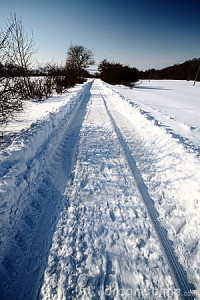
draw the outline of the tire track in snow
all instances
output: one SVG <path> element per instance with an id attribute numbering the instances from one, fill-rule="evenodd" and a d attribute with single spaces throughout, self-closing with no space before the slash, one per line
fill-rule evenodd
<path id="1" fill-rule="evenodd" d="M 115 132 L 98 89 L 99 85 L 94 84 L 91 89 L 91 98 L 87 107 L 87 113 L 81 129 L 78 153 L 74 172 L 73 185 L 67 188 L 68 205 L 63 210 L 55 231 L 39 299 L 45 300 L 68 299 L 99 299 L 106 300 L 137 299 L 140 293 L 146 295 L 141 299 L 158 299 L 154 294 L 154 290 L 159 289 L 160 299 L 172 299 L 165 294 L 165 290 L 170 292 L 175 290 L 168 266 L 164 259 L 155 233 L 152 229 L 152 225 L 149 219 L 144 204 L 140 199 L 139 193 Z"/>
<path id="2" fill-rule="evenodd" d="M 166 229 L 161 226 L 158 220 L 159 215 L 154 205 L 154 203 L 148 192 L 147 188 L 144 182 L 139 170 L 128 146 L 116 122 L 108 108 L 105 97 L 101 94 L 106 110 L 109 116 L 114 128 L 121 146 L 123 150 L 124 156 L 125 156 L 130 168 L 133 175 L 139 191 L 146 206 L 158 237 L 172 272 L 175 283 L 178 289 L 180 289 L 180 294 L 183 299 L 196 299 L 192 293 L 195 289 L 194 285 L 188 282 L 187 275 L 182 266 L 178 261 L 178 259 L 175 253 L 173 248 L 173 244 L 168 238 Z"/>
<path id="3" fill-rule="evenodd" d="M 0 300 L 29 299 L 36 299 L 41 283 L 43 274 L 48 257 L 54 230 L 64 203 L 68 200 L 63 194 L 66 186 L 66 182 L 70 181 L 72 169 L 76 158 L 76 153 L 78 146 L 79 134 L 86 111 L 86 106 L 89 99 L 89 85 L 80 96 L 79 102 L 72 110 L 68 120 L 65 119 L 56 130 L 55 135 L 51 141 L 41 151 L 36 158 L 42 166 L 43 159 L 47 157 L 47 164 L 40 175 L 24 194 L 22 199 L 29 199 L 30 204 L 24 211 L 16 227 L 12 229 L 17 232 L 7 245 L 5 253 L 0 257 L 2 261 L 0 265 Z"/>

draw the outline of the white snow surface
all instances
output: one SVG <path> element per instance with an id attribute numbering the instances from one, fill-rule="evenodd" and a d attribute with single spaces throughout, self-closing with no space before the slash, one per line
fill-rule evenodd
<path id="1" fill-rule="evenodd" d="M 127 297 L 131 290 L 134 297 L 134 291 L 146 291 L 160 288 L 173 290 L 174 286 L 154 232 L 143 203 L 139 195 L 129 169 L 125 160 L 111 122 L 104 106 L 102 97 L 99 91 L 100 86 L 96 83 L 91 90 L 91 96 L 87 109 L 87 113 L 81 129 L 79 152 L 74 173 L 74 178 L 72 188 L 66 190 L 68 201 L 68 209 L 64 210 L 55 232 L 47 268 L 45 272 L 44 283 L 42 289 L 42 299 L 70 299 L 70 295 L 74 299 L 81 299 L 86 297 L 90 299 L 104 299 L 106 292 L 118 300 L 120 288 L 124 293 L 124 297 Z M 57 291 L 53 292 L 56 285 Z"/>
<path id="2" fill-rule="evenodd" d="M 158 80 L 150 80 L 152 81 L 143 80 L 135 85 L 133 89 L 123 86 L 118 86 L 112 87 L 113 90 L 119 92 L 121 95 L 126 96 L 128 101 L 140 108 L 141 113 L 145 114 L 149 119 L 154 118 L 158 122 L 160 126 L 163 126 L 177 138 L 178 137 L 188 144 L 194 144 L 199 151 L 200 149 L 200 82 L 197 82 L 194 87 L 192 81 Z"/>
<path id="3" fill-rule="evenodd" d="M 132 90 L 121 86 L 111 86 L 98 79 L 79 86 L 66 95 L 52 98 L 47 104 L 31 104 L 31 109 L 38 108 L 31 117 L 26 109 L 27 120 L 22 121 L 25 115 L 19 117 L 20 122 L 9 123 L 8 131 L 17 134 L 11 145 L 0 151 L 0 200 L 1 223 L 0 240 L 0 292 L 2 299 L 174 299 L 179 299 L 179 287 L 170 260 L 166 253 L 156 227 L 152 219 L 126 156 L 133 157 L 158 215 L 159 226 L 165 228 L 169 239 L 168 247 L 170 251 L 175 253 L 175 257 L 186 273 L 188 282 L 195 288 L 196 298 L 200 300 L 200 198 L 199 129 L 199 104 L 197 100 L 199 93 L 199 84 L 192 88 L 191 82 L 161 81 L 144 82 Z M 123 139 L 119 135 L 114 124 L 117 124 Z M 195 102 L 197 110 L 191 110 Z"/>
<path id="4" fill-rule="evenodd" d="M 5 136 L 9 135 L 16 135 L 29 128 L 33 124 L 41 124 L 41 122 L 47 120 L 51 118 L 51 114 L 59 111 L 61 107 L 66 105 L 72 98 L 82 90 L 83 85 L 77 84 L 76 86 L 68 89 L 64 94 L 60 95 L 56 94 L 49 98 L 40 101 L 36 100 L 27 100 L 23 102 L 23 111 L 16 113 L 13 119 L 10 119 L 9 122 L 2 126 Z"/>
<path id="5" fill-rule="evenodd" d="M 12 230 L 12 227 L 16 217 L 21 214 L 26 204 L 20 200 L 23 193 L 29 186 L 29 184 L 37 180 L 41 168 L 40 163 L 42 163 L 42 167 L 44 167 L 44 163 L 47 159 L 47 153 L 40 155 L 45 156 L 41 160 L 37 159 L 41 152 L 47 151 L 48 143 L 51 144 L 51 139 L 57 129 L 62 121 L 67 122 L 71 116 L 74 109 L 80 101 L 82 95 L 88 87 L 88 83 L 81 86 L 71 89 L 70 92 L 62 96 L 58 100 L 56 97 L 43 103 L 29 102 L 24 111 L 17 119 L 9 122 L 4 133 L 10 132 L 16 134 L 16 136 L 11 144 L 0 152 L 0 188 L 1 210 L 1 224 L 0 237 L 2 237 L 1 242 L 8 237 Z M 1 246 L 1 251 L 5 247 Z"/>

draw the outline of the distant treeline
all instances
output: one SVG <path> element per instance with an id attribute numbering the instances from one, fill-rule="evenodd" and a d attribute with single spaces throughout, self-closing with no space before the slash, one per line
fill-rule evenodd
<path id="1" fill-rule="evenodd" d="M 172 66 L 167 67 L 160 70 L 152 69 L 144 71 L 140 71 L 139 74 L 139 78 L 142 79 L 150 79 L 148 78 L 155 79 L 163 79 L 184 80 L 195 80 L 195 78 L 199 69 L 200 63 L 200 58 L 194 58 L 194 59 L 186 61 L 186 62 L 180 64 L 176 64 Z M 197 81 L 200 81 L 200 71 L 197 78 Z"/>
<path id="2" fill-rule="evenodd" d="M 153 68 L 145 71 L 140 71 L 136 68 L 132 68 L 128 66 L 117 63 L 109 62 L 105 59 L 100 62 L 98 69 L 100 73 L 99 75 L 102 80 L 111 84 L 122 84 L 130 86 L 133 86 L 135 82 L 139 79 L 161 79 L 184 80 L 193 80 L 200 81 L 200 58 L 195 58 L 185 62 L 181 64 L 177 64 L 158 70 Z"/>

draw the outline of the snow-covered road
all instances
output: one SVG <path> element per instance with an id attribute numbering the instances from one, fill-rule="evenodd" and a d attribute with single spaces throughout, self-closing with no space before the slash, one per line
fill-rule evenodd
<path id="1" fill-rule="evenodd" d="M 191 289 L 199 293 L 200 248 L 199 250 L 200 226 L 198 195 L 200 195 L 198 181 L 200 170 L 199 160 L 194 153 L 190 153 L 162 128 L 145 118 L 137 108 L 133 107 L 122 97 L 107 87 L 99 79 L 84 86 L 82 93 L 66 109 L 66 113 L 58 124 L 54 125 L 49 139 L 36 152 L 34 158 L 10 164 L 9 174 L 5 173 L 10 161 L 4 153 L 3 191 L 12 183 L 20 200 L 20 209 L 12 205 L 10 216 L 5 215 L 1 241 L 4 245 L 0 251 L 1 263 L 0 270 L 2 299 L 180 299 L 194 299 Z M 187 190 L 190 185 L 192 192 Z"/>

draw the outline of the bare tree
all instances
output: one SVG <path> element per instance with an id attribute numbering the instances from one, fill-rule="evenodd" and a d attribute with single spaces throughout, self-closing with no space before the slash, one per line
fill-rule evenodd
<path id="1" fill-rule="evenodd" d="M 0 34 L 0 58 L 2 62 L 4 59 L 5 52 L 1 51 L 4 50 L 6 48 L 7 42 L 10 34 L 13 27 L 13 26 L 12 22 L 5 31 L 1 31 Z"/>
<path id="2" fill-rule="evenodd" d="M 66 66 L 68 69 L 73 69 L 77 71 L 79 77 L 81 77 L 81 74 L 84 69 L 95 63 L 93 58 L 93 54 L 91 50 L 89 50 L 83 46 L 79 45 L 71 45 L 67 53 L 67 57 Z"/>
<path id="3" fill-rule="evenodd" d="M 8 26 L 12 28 L 7 40 L 6 56 L 10 64 L 21 68 L 22 72 L 23 84 L 24 89 L 23 94 L 24 92 L 23 98 L 33 98 L 32 87 L 28 73 L 33 61 L 33 55 L 35 54 L 36 50 L 33 36 L 33 32 L 30 38 L 23 28 L 22 20 L 17 18 L 15 14 L 10 17 L 8 21 Z"/>
<path id="4" fill-rule="evenodd" d="M 11 34 L 9 35 L 8 44 L 8 51 L 7 53 L 9 57 L 11 63 L 17 64 L 22 67 L 27 71 L 31 65 L 33 59 L 33 55 L 36 51 L 33 35 L 33 32 L 30 38 L 23 28 L 22 20 L 17 18 L 15 14 L 11 16 L 9 20 L 8 19 L 9 24 L 8 25 L 12 27 Z"/>
<path id="5" fill-rule="evenodd" d="M 13 78 L 9 77 L 6 71 L 6 67 L 5 66 L 9 64 L 9 58 L 7 55 L 7 51 L 8 41 L 10 37 L 12 30 L 14 26 L 11 22 L 8 27 L 3 31 L 3 29 L 0 33 L 0 62 L 1 60 L 0 67 L 0 142 L 4 142 L 4 131 L 3 129 L 8 118 L 13 115 L 14 111 L 22 109 L 22 104 L 20 100 L 15 98 L 14 93 L 13 86 L 14 88 Z"/>
<path id="6" fill-rule="evenodd" d="M 5 70 L 5 66 L 8 62 L 8 59 L 6 53 L 6 49 L 8 42 L 9 36 L 11 33 L 13 26 L 13 24 L 10 24 L 6 30 L 0 32 L 0 62 L 1 60 L 0 67 L 0 124 L 1 124 L 5 121 L 6 117 L 6 110 L 8 107 L 9 106 L 10 107 L 9 103 L 8 99 L 9 100 L 8 96 L 7 96 L 9 92 L 9 88 L 10 78 L 6 77 Z"/>
<path id="7" fill-rule="evenodd" d="M 35 53 L 35 47 L 34 45 L 33 34 L 30 39 L 25 32 L 22 24 L 22 20 L 17 18 L 16 15 L 11 15 L 7 23 L 6 29 L 1 31 L 0 36 L 0 58 L 1 62 L 0 75 L 0 114 L 1 136 L 3 136 L 3 128 L 8 120 L 15 115 L 16 111 L 22 110 L 23 106 L 22 99 L 29 98 L 33 96 L 32 89 L 33 91 L 33 86 L 28 76 L 29 68 L 31 67 L 33 54 Z"/>

